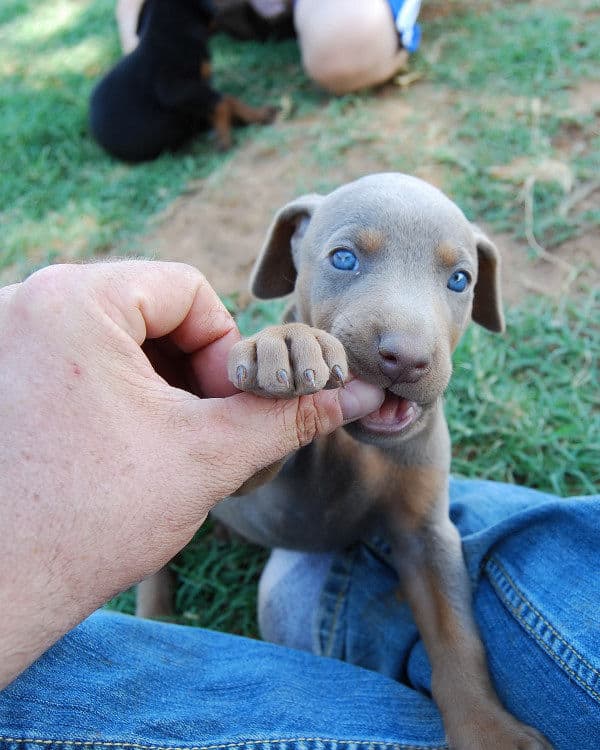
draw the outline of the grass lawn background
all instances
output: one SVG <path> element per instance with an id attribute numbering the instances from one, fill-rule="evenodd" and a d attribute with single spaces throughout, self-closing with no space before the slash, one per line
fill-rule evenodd
<path id="1" fill-rule="evenodd" d="M 201 137 L 185 152 L 132 168 L 109 159 L 88 137 L 86 104 L 95 81 L 119 56 L 112 1 L 42 0 L 5 0 L 0 7 L 0 146 L 2 158 L 0 189 L 0 279 L 20 278 L 46 263 L 95 257 L 134 244 L 156 216 L 193 182 L 219 175 L 251 140 L 282 154 L 295 124 L 309 122 L 305 137 L 313 139 L 314 180 L 298 179 L 298 191 L 334 188 L 336 170 L 362 146 L 384 167 L 397 169 L 398 140 L 407 136 L 380 132 L 372 92 L 334 99 L 317 90 L 302 74 L 295 41 L 242 44 L 222 36 L 213 40 L 216 85 L 255 104 L 283 104 L 289 114 L 281 127 L 236 131 L 236 148 L 227 155 L 215 154 L 210 135 Z M 600 65 L 600 2 L 454 3 L 455 13 L 427 20 L 423 50 L 412 63 L 428 86 L 445 94 L 445 125 L 453 137 L 432 153 L 446 189 L 471 217 L 523 244 L 531 230 L 549 252 L 578 237 L 599 236 L 600 208 L 591 198 L 567 213 L 561 209 L 577 187 L 588 185 L 600 174 L 600 136 L 598 109 L 576 110 L 568 107 L 572 90 L 596 76 Z M 600 426 L 597 391 L 600 315 L 598 292 L 583 283 L 576 294 L 557 299 L 532 296 L 508 312 L 508 334 L 499 338 L 472 326 L 455 355 L 455 373 L 446 401 L 453 442 L 454 473 L 520 483 L 565 495 L 599 491 Z M 266 552 L 250 545 L 219 541 L 208 524 L 174 564 L 180 581 L 177 597 L 178 621 L 255 635 L 255 584 Z M 517 165 L 566 164 L 567 171 L 529 185 L 535 210 L 530 227 L 524 215 L 522 195 L 512 179 L 498 179 L 497 164 L 509 171 Z M 246 334 L 276 318 L 279 303 L 241 306 L 236 296 L 227 299 Z M 413 171 L 428 157 L 425 144 L 415 138 L 403 152 L 402 171 Z M 436 116 L 435 112 L 418 110 L 420 86 L 396 93 L 415 107 L 415 132 Z M 130 611 L 132 594 L 128 591 L 111 605 Z"/>

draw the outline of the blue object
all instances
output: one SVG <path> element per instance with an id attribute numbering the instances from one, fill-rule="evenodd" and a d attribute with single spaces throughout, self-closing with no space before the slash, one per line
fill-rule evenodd
<path id="1" fill-rule="evenodd" d="M 415 52 L 420 45 L 421 37 L 421 27 L 416 23 L 420 10 L 421 0 L 388 0 L 388 1 L 402 45 L 409 53 Z"/>
<path id="2" fill-rule="evenodd" d="M 0 694 L 0 750 L 43 750 L 47 748 L 144 750 L 153 748 L 231 750 L 379 750 L 406 748 L 440 750 L 447 747 L 438 710 L 431 698 L 431 677 L 428 659 L 406 603 L 398 597 L 396 576 L 386 561 L 386 545 L 374 541 L 333 555 L 310 586 L 320 588 L 317 607 L 303 609 L 305 600 L 294 587 L 295 575 L 278 586 L 288 619 L 305 624 L 317 655 L 248 639 L 100 611 L 69 633 Z M 473 586 L 474 611 L 487 652 L 490 670 L 500 697 L 509 711 L 546 734 L 556 750 L 597 750 L 600 746 L 600 577 L 598 567 L 598 540 L 600 536 L 600 496 L 565 499 L 511 485 L 481 481 L 451 480 L 451 516 L 462 534 L 464 555 Z"/>
<path id="3" fill-rule="evenodd" d="M 469 282 L 469 278 L 466 272 L 458 270 L 454 272 L 449 279 L 447 283 L 447 287 L 451 290 L 455 292 L 462 292 L 466 290 L 468 286 Z"/>
<path id="4" fill-rule="evenodd" d="M 336 269 L 346 271 L 354 271 L 358 269 L 359 263 L 355 253 L 349 250 L 341 248 L 334 251 L 330 256 L 331 263 Z"/>

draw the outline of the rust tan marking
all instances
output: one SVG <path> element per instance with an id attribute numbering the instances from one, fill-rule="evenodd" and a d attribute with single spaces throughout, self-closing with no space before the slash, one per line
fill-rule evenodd
<path id="1" fill-rule="evenodd" d="M 212 125 L 216 133 L 220 150 L 227 150 L 231 145 L 231 124 L 232 120 L 231 105 L 227 97 L 223 97 L 215 106 L 212 117 Z"/>
<path id="2" fill-rule="evenodd" d="M 211 78 L 212 74 L 212 68 L 211 64 L 209 60 L 203 60 L 200 64 L 200 75 L 203 80 L 207 80 Z"/>
<path id="3" fill-rule="evenodd" d="M 462 333 L 459 327 L 455 326 L 456 325 L 451 325 L 450 332 L 450 339 L 451 351 L 454 351 L 461 337 Z"/>
<path id="4" fill-rule="evenodd" d="M 384 244 L 385 238 L 383 232 L 375 228 L 364 228 L 359 231 L 357 237 L 358 244 L 363 251 L 367 253 L 374 253 L 381 249 Z"/>
<path id="5" fill-rule="evenodd" d="M 468 635 L 468 630 L 465 626 L 465 617 L 464 613 L 456 602 L 453 604 L 446 590 L 442 589 L 444 584 L 448 585 L 448 580 L 440 579 L 439 573 L 428 569 L 424 573 L 425 590 L 420 593 L 426 596 L 423 609 L 429 612 L 429 619 L 435 622 L 435 629 L 438 637 L 442 643 L 462 643 Z"/>
<path id="6" fill-rule="evenodd" d="M 457 264 L 460 258 L 460 253 L 450 245 L 443 243 L 437 247 L 436 253 L 439 259 L 444 266 L 450 268 Z"/>
<path id="7" fill-rule="evenodd" d="M 445 490 L 445 480 L 446 472 L 442 469 L 433 465 L 425 466 L 410 466 L 387 468 L 387 472 L 384 476 L 387 492 L 380 500 L 380 506 L 388 519 L 392 533 L 395 528 L 401 529 L 404 533 L 418 529 L 429 516 Z"/>
<path id="8" fill-rule="evenodd" d="M 389 490 L 389 472 L 397 468 L 391 459 L 377 449 L 373 449 L 369 446 L 362 445 L 353 441 L 355 445 L 360 445 L 360 450 L 354 452 L 354 460 L 358 461 L 359 470 L 362 482 L 368 495 L 374 497 L 384 495 L 386 499 L 383 504 L 385 505 L 387 500 L 386 490 Z M 391 498 L 388 502 L 393 502 Z M 368 452 L 365 448 L 369 448 Z"/>

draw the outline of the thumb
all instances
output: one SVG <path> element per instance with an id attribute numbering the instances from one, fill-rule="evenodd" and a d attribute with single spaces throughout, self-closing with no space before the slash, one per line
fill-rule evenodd
<path id="1" fill-rule="evenodd" d="M 384 391 L 379 387 L 354 379 L 343 388 L 327 390 L 293 399 L 268 399 L 244 392 L 227 398 L 202 400 L 197 403 L 199 422 L 202 426 L 203 453 L 208 450 L 213 459 L 213 501 L 215 502 L 232 493 L 258 471 L 280 460 L 292 452 L 318 438 L 330 433 L 339 427 L 377 410 L 384 400 Z"/>

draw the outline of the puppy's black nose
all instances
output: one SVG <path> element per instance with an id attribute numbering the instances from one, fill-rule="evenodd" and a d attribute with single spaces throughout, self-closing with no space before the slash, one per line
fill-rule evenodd
<path id="1" fill-rule="evenodd" d="M 429 369 L 431 363 L 430 356 L 416 337 L 403 334 L 390 333 L 380 335 L 378 350 L 379 365 L 381 372 L 393 382 L 413 383 L 418 381 Z"/>

